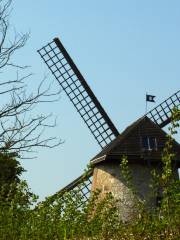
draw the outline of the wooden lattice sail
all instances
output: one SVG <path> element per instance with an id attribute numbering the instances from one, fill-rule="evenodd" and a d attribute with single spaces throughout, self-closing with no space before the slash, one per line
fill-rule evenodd
<path id="1" fill-rule="evenodd" d="M 87 83 L 79 70 L 58 38 L 55 38 L 54 40 L 37 51 L 48 67 L 63 89 L 90 130 L 96 140 L 102 149 L 108 145 L 113 140 L 120 134 L 105 111 L 96 97 Z M 172 109 L 180 106 L 180 91 L 178 91 L 168 98 L 145 115 L 162 128 L 167 125 L 171 121 L 171 117 Z M 57 194 L 66 192 L 67 191 L 73 191 L 74 189 L 78 189 L 82 195 L 85 201 L 88 200 L 90 194 L 92 181 L 92 172 L 91 170 L 86 173 L 86 175 L 82 175 L 76 179 L 71 183 L 59 191 Z"/>
<path id="2" fill-rule="evenodd" d="M 178 108 L 180 105 L 180 90 L 179 90 L 164 101 L 153 109 L 146 114 L 147 117 L 149 118 L 158 125 L 162 128 L 163 127 L 170 123 L 171 119 L 171 117 L 172 111 L 174 107 Z"/>
<path id="3" fill-rule="evenodd" d="M 171 114 L 174 107 L 179 108 L 180 106 L 180 91 L 178 91 L 165 100 L 160 104 L 147 113 L 146 116 L 152 120 L 155 123 L 162 128 L 163 127 L 170 123 L 171 119 Z M 75 180 L 64 188 L 59 191 L 60 192 L 64 191 L 65 190 L 70 191 L 70 190 L 78 188 L 79 185 L 80 187 L 82 182 L 84 181 L 84 185 L 89 178 L 88 186 L 87 187 L 89 190 L 88 192 L 86 191 L 85 190 L 86 200 L 91 190 L 92 176 L 92 172 L 91 170 L 87 176 L 86 180 L 85 182 L 84 180 L 84 175 L 82 175 Z M 83 191 L 84 187 L 83 188 L 81 187 L 80 191 Z"/>
<path id="4" fill-rule="evenodd" d="M 38 52 L 46 64 L 65 92 L 88 127 L 98 143 L 102 148 L 112 141 L 115 138 L 119 135 L 118 131 L 110 119 L 98 100 L 87 83 L 75 64 L 62 44 L 58 38 L 56 38 L 51 42 L 49 43 L 38 51 Z"/>

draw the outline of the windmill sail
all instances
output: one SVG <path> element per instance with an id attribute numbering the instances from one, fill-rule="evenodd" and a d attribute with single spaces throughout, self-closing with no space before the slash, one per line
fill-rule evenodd
<path id="1" fill-rule="evenodd" d="M 147 118 L 148 117 L 154 122 L 162 128 L 163 127 L 170 123 L 171 119 L 171 116 L 173 108 L 176 107 L 176 108 L 180 107 L 180 90 L 179 90 L 160 104 L 146 114 Z"/>
<path id="2" fill-rule="evenodd" d="M 70 100 L 73 104 L 81 116 L 95 138 L 100 146 L 103 148 L 119 135 L 118 131 L 99 102 L 90 88 L 84 78 L 71 58 L 62 44 L 58 38 L 56 38 L 51 42 L 41 48 L 38 52 L 52 73 L 68 96 Z M 180 91 L 177 92 L 164 101 L 145 115 L 161 127 L 165 126 L 171 121 L 171 117 L 172 109 L 180 106 Z M 89 171 L 86 176 L 82 175 L 76 179 L 53 196 L 60 195 L 62 196 L 64 192 L 68 191 L 72 191 L 77 188 L 85 201 L 87 201 L 90 194 L 91 189 L 91 185 L 92 171 Z"/>
<path id="3" fill-rule="evenodd" d="M 74 180 L 69 184 L 56 193 L 52 196 L 52 200 L 56 199 L 56 197 L 63 197 L 64 193 L 72 191 L 74 196 L 76 195 L 74 194 L 78 194 L 78 197 L 80 197 L 82 202 L 87 202 L 90 196 L 92 181 L 92 170 L 89 170 L 87 173 L 83 174 Z"/>
<path id="4" fill-rule="evenodd" d="M 95 138 L 100 146 L 103 148 L 119 135 L 118 131 L 99 102 L 75 64 L 58 38 L 56 38 L 51 42 L 49 43 L 38 51 L 38 52 L 52 73 L 68 96 L 70 100 L 73 104 L 81 116 Z"/>
<path id="5" fill-rule="evenodd" d="M 167 125 L 171 120 L 171 116 L 172 110 L 174 107 L 179 108 L 180 106 L 180 90 L 179 90 L 153 109 L 146 114 L 146 116 L 150 118 L 150 119 L 161 127 L 163 127 Z M 90 190 L 92 181 L 91 180 L 92 176 L 92 172 L 93 171 L 89 172 L 86 178 L 86 180 L 82 174 L 79 178 L 78 178 L 62 189 L 57 193 L 60 193 L 66 190 L 67 191 L 71 191 L 71 190 L 79 188 L 79 189 L 85 200 L 87 200 L 87 198 L 90 194 L 91 188 Z M 81 185 L 82 182 L 84 182 L 84 185 Z M 85 192 L 83 191 L 86 190 Z"/>

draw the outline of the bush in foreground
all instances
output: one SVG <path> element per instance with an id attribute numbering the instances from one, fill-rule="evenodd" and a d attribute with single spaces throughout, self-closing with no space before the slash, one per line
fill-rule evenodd
<path id="1" fill-rule="evenodd" d="M 75 190 L 70 192 L 66 192 L 63 196 L 57 195 L 52 200 L 52 197 L 47 198 L 45 202 L 34 207 L 37 197 L 31 193 L 26 183 L 17 181 L 8 185 L 8 190 L 6 184 L 1 186 L 0 201 L 0 240 L 10 239 L 17 240 L 42 240 L 50 239 L 55 240 L 76 239 L 103 240 L 108 239 L 128 240 L 159 239 L 178 240 L 180 235 L 180 200 L 179 185 L 180 181 L 173 178 L 172 173 L 172 161 L 176 155 L 172 151 L 172 137 L 176 130 L 179 126 L 177 121 L 180 119 L 180 113 L 177 109 L 174 113 L 174 117 L 166 145 L 162 156 L 163 170 L 161 175 L 153 174 L 155 181 L 154 188 L 158 187 L 162 187 L 162 200 L 160 206 L 150 212 L 146 210 L 142 204 L 139 206 L 141 211 L 133 220 L 126 223 L 121 222 L 116 207 L 116 203 L 110 192 L 104 199 L 99 200 L 100 191 L 96 191 L 91 197 L 88 203 L 85 203 L 81 194 Z M 131 178 L 129 177 L 128 165 L 128 161 L 123 161 L 123 170 L 129 182 Z M 6 197 L 4 197 L 4 190 L 6 193 Z"/>

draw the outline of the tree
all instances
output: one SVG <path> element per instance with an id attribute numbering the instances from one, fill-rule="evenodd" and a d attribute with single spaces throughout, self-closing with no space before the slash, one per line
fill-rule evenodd
<path id="1" fill-rule="evenodd" d="M 0 154 L 0 186 L 3 186 L 5 184 L 10 184 L 16 182 L 17 184 L 20 180 L 19 177 L 24 171 L 24 170 L 21 166 L 19 162 L 15 159 L 6 154 Z"/>
<path id="2" fill-rule="evenodd" d="M 16 77 L 12 80 L 4 80 L 1 77 L 0 84 L 0 95 L 1 99 L 8 99 L 4 104 L 1 100 L 0 111 L 0 152 L 6 156 L 10 153 L 16 157 L 25 157 L 24 153 L 32 152 L 37 147 L 47 147 L 51 148 L 60 145 L 62 141 L 55 138 L 56 137 L 43 138 L 43 133 L 46 128 L 51 127 L 55 127 L 56 123 L 55 118 L 52 125 L 47 122 L 53 116 L 49 115 L 33 115 L 33 110 L 42 103 L 57 101 L 59 92 L 51 92 L 51 85 L 45 86 L 46 78 L 43 79 L 37 88 L 36 92 L 28 93 L 29 92 L 27 80 L 33 74 L 29 73 L 19 76 L 19 71 L 26 71 L 27 66 L 20 66 L 17 64 L 12 62 L 12 56 L 21 48 L 25 45 L 29 37 L 29 33 L 21 34 L 15 32 L 12 39 L 12 34 L 9 22 L 9 17 L 11 9 L 12 0 L 0 0 L 0 64 L 1 74 L 6 71 L 10 72 L 13 68 L 17 71 Z M 12 40 L 8 40 L 10 36 Z"/>
<path id="3" fill-rule="evenodd" d="M 28 83 L 32 73 L 29 73 L 29 67 L 19 65 L 12 61 L 15 53 L 19 50 L 24 47 L 29 37 L 29 33 L 21 34 L 12 30 L 9 20 L 11 11 L 12 0 L 0 0 L 0 77 L 1 75 L 0 82 L 0 190 L 1 192 L 0 197 L 5 199 L 8 196 L 9 192 L 13 192 L 13 196 L 17 191 L 20 180 L 20 176 L 24 170 L 17 159 L 20 158 L 31 158 L 36 156 L 28 154 L 35 151 L 39 147 L 45 147 L 52 148 L 61 144 L 61 140 L 53 137 L 44 138 L 43 134 L 46 128 L 50 127 L 51 128 L 56 126 L 56 122 L 52 115 L 34 114 L 34 112 L 39 105 L 43 103 L 52 102 L 58 100 L 59 91 L 53 93 L 51 89 L 51 84 L 47 85 L 45 76 L 36 89 L 35 92 L 31 92 Z"/>

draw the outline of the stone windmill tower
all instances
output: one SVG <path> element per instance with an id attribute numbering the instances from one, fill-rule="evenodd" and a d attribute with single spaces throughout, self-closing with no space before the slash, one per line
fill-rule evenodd
<path id="1" fill-rule="evenodd" d="M 98 143 L 102 150 L 99 154 L 92 159 L 93 170 L 89 171 L 86 176 L 82 175 L 60 191 L 70 191 L 77 187 L 81 192 L 85 201 L 89 198 L 90 191 L 99 188 L 104 192 L 112 192 L 115 197 L 127 200 L 131 206 L 131 201 L 126 193 L 127 189 L 126 183 L 122 179 L 118 171 L 120 158 L 124 155 L 128 155 L 129 165 L 132 171 L 134 184 L 136 188 L 139 197 L 143 199 L 147 199 L 149 192 L 150 172 L 152 168 L 159 169 L 161 156 L 165 141 L 166 133 L 161 129 L 171 122 L 171 113 L 174 106 L 180 107 L 180 91 L 178 91 L 137 121 L 130 126 L 121 134 L 120 134 L 94 94 L 59 39 L 55 39 L 39 50 L 38 52 L 62 88 L 65 92 Z M 125 208 L 121 207 L 125 209 L 122 213 L 124 219 L 126 219 L 129 213 L 130 207 Z M 178 160 L 175 162 L 174 175 L 178 175 L 177 171 L 179 162 Z M 175 150 L 179 153 L 179 144 L 175 142 L 174 145 Z M 155 198 L 150 202 L 155 205 Z M 79 184 L 83 181 L 83 185 Z"/>
<path id="2" fill-rule="evenodd" d="M 146 201 L 146 207 L 153 208 L 160 204 L 160 200 L 162 195 L 160 188 L 156 194 L 150 186 L 152 183 L 152 170 L 157 170 L 155 171 L 161 174 L 162 168 L 161 158 L 163 149 L 167 140 L 166 134 L 160 127 L 145 116 L 136 121 L 125 130 L 96 156 L 91 161 L 94 169 L 93 174 L 92 190 L 101 189 L 101 196 L 110 191 L 118 202 L 118 206 L 122 220 L 127 221 L 130 217 L 137 212 L 135 198 L 143 202 Z M 131 173 L 132 186 L 129 185 L 120 170 L 120 163 L 123 156 L 127 156 L 129 169 Z M 174 177 L 178 179 L 178 167 L 180 167 L 180 147 L 178 143 L 174 141 L 174 150 L 177 154 L 175 161 L 173 163 L 174 172 L 173 173 Z M 134 192 L 132 191 L 131 187 L 133 188 Z"/>

